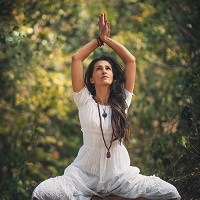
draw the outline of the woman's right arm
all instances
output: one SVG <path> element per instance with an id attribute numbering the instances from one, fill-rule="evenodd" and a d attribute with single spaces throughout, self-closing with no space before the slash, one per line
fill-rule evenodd
<path id="1" fill-rule="evenodd" d="M 72 57 L 71 69 L 72 83 L 73 91 L 75 92 L 79 92 L 84 86 L 84 77 L 83 62 L 95 49 L 99 47 L 98 41 L 96 39 L 91 41 L 77 51 Z"/>

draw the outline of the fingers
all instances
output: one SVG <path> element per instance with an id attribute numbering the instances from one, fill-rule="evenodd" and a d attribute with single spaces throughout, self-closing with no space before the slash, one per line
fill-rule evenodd
<path id="1" fill-rule="evenodd" d="M 107 17 L 106 12 L 101 12 L 100 16 L 99 14 L 98 24 L 99 30 L 102 35 L 102 33 L 104 34 L 108 37 L 110 37 L 110 23 L 111 22 L 107 21 Z"/>
<path id="2" fill-rule="evenodd" d="M 101 13 L 99 16 L 98 22 L 99 30 L 101 30 L 101 29 L 104 24 L 103 18 L 103 14 Z"/>
<path id="3" fill-rule="evenodd" d="M 99 22 L 105 23 L 106 20 L 107 22 L 107 17 L 106 12 L 101 12 L 101 14 L 99 16 Z"/>
<path id="4" fill-rule="evenodd" d="M 102 12 L 103 18 L 104 23 L 106 20 L 107 22 L 107 17 L 105 12 Z"/>
<path id="5" fill-rule="evenodd" d="M 99 21 L 98 22 L 102 24 L 106 23 L 105 22 L 105 19 L 103 11 L 99 16 Z"/>

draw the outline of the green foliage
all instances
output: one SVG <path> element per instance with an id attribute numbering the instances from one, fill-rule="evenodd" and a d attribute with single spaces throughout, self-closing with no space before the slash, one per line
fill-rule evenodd
<path id="1" fill-rule="evenodd" d="M 82 138 L 76 108 L 73 102 L 70 73 L 71 56 L 79 47 L 98 35 L 97 23 L 99 12 L 105 10 L 111 22 L 111 36 L 124 44 L 137 57 L 137 78 L 132 105 L 129 110 L 130 117 L 132 124 L 132 132 L 131 144 L 128 148 L 131 157 L 132 165 L 138 166 L 143 174 L 156 174 L 176 185 L 184 199 L 194 199 L 200 196 L 199 185 L 200 158 L 199 119 L 200 80 L 199 69 L 199 39 L 200 27 L 198 21 L 200 7 L 197 0 L 160 1 L 156 0 L 108 1 L 100 1 L 90 0 L 86 2 L 81 0 L 75 1 L 66 0 L 62 1 L 11 1 L 2 0 L 0 4 L 0 88 L 0 187 L 1 199 L 29 199 L 34 188 L 41 181 L 52 176 L 61 175 L 65 167 L 73 161 L 82 143 Z M 93 57 L 107 52 L 116 58 L 115 54 L 106 47 L 97 49 L 85 62 L 86 66 Z"/>

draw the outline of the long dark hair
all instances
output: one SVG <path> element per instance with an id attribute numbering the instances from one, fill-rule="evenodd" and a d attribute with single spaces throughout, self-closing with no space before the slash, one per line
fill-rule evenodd
<path id="1" fill-rule="evenodd" d="M 130 134 L 130 126 L 128 118 L 126 113 L 127 105 L 125 99 L 126 98 L 124 85 L 125 83 L 125 76 L 120 64 L 118 63 L 112 58 L 108 56 L 104 55 L 102 55 L 91 62 L 88 67 L 85 74 L 85 84 L 92 95 L 94 96 L 96 95 L 95 86 L 89 81 L 92 76 L 95 63 L 101 60 L 105 60 L 105 61 L 109 62 L 112 67 L 113 75 L 113 82 L 111 85 L 110 91 L 110 95 L 108 101 L 110 105 L 112 110 L 112 114 L 111 121 L 113 132 L 113 140 L 119 140 L 121 143 L 122 139 L 127 142 Z"/>

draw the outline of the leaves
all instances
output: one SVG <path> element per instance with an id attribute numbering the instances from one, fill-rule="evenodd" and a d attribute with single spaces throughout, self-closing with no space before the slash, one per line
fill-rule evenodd
<path id="1" fill-rule="evenodd" d="M 149 1 L 116 1 L 114 5 L 112 1 L 95 2 L 95 0 L 84 1 L 35 1 L 29 2 L 20 0 L 18 1 L 0 1 L 1 10 L 0 15 L 0 75 L 0 174 L 2 178 L 0 182 L 0 190 L 3 198 L 28 199 L 37 183 L 52 176 L 61 175 L 65 167 L 73 161 L 82 143 L 82 138 L 77 113 L 77 109 L 73 101 L 71 85 L 70 68 L 71 57 L 76 50 L 90 40 L 98 36 L 97 20 L 100 11 L 106 11 L 111 24 L 111 37 L 123 43 L 137 58 L 137 78 L 132 105 L 129 110 L 133 133 L 131 140 L 132 146 L 128 147 L 131 158 L 132 165 L 140 167 L 143 174 L 157 174 L 169 181 L 170 177 L 179 187 L 185 199 L 189 199 L 192 191 L 192 179 L 196 183 L 195 175 L 199 177 L 198 171 L 199 167 L 199 95 L 199 44 L 198 37 L 200 30 L 198 21 L 199 15 L 199 4 L 197 0 L 159 1 L 155 0 Z M 105 46 L 96 50 L 84 63 L 86 67 L 91 59 L 102 54 L 110 54 L 121 62 L 111 50 Z"/>

